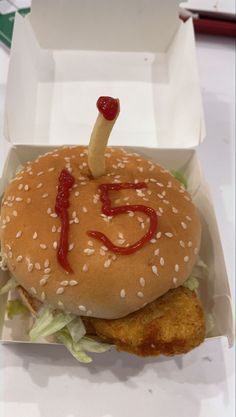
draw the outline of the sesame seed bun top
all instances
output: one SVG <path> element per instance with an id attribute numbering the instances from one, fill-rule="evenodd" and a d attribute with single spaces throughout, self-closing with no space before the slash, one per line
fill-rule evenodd
<path id="1" fill-rule="evenodd" d="M 2 251 L 10 270 L 21 286 L 38 299 L 54 307 L 77 314 L 109 319 L 122 317 L 138 309 L 151 302 L 169 290 L 182 284 L 190 274 L 196 259 L 200 244 L 201 228 L 198 212 L 184 188 L 171 174 L 160 166 L 136 154 L 132 154 L 120 149 L 106 148 L 106 175 L 95 180 L 91 178 L 87 163 L 87 147 L 78 146 L 58 149 L 41 156 L 29 163 L 25 167 L 10 183 L 6 190 L 2 201 L 0 230 Z M 118 215 L 110 219 L 102 214 L 98 188 L 99 184 L 112 182 L 145 182 L 148 187 L 142 190 L 120 190 L 109 194 L 113 206 L 128 204 L 141 204 L 154 208 L 158 216 L 158 229 L 155 237 L 140 250 L 130 255 L 115 255 L 98 241 L 89 237 L 86 231 L 95 230 L 103 232 L 115 245 L 122 246 L 134 243 L 142 237 L 148 229 L 149 225 L 146 215 L 138 212 Z M 63 168 L 69 170 L 75 179 L 75 184 L 70 192 L 70 206 L 68 210 L 70 219 L 68 260 L 74 272 L 68 274 L 57 261 L 57 251 L 60 235 L 60 220 L 54 212 L 59 174 Z"/>

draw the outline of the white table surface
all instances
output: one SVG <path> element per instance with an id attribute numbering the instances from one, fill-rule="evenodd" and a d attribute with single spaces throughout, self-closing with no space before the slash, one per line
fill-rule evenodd
<path id="1" fill-rule="evenodd" d="M 63 347 L 52 347 L 25 345 L 0 345 L 0 417 L 140 417 L 148 417 L 155 404 L 157 417 L 234 417 L 234 385 L 235 381 L 234 364 L 234 349 L 228 349 L 227 340 L 210 340 L 187 355 L 173 359 L 164 359 L 140 361 L 138 366 L 136 361 L 128 355 L 122 353 L 114 363 L 108 353 L 105 360 L 103 354 L 90 368 L 79 365 L 65 352 Z M 197 51 L 206 121 L 207 138 L 199 149 L 200 158 L 211 189 L 220 230 L 232 292 L 234 295 L 234 254 L 235 240 L 234 227 L 235 195 L 234 170 L 235 140 L 235 83 L 234 79 L 235 63 L 235 46 L 233 40 L 213 37 L 197 36 Z M 3 104 L 9 56 L 5 50 L 0 47 L 0 131 L 2 131 L 3 113 Z M 0 168 L 2 165 L 8 146 L 0 135 Z M 103 370 L 109 365 L 109 372 Z"/>

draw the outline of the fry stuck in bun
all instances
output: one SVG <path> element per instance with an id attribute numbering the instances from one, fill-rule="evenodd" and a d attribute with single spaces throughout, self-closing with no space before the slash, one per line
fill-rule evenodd
<path id="1" fill-rule="evenodd" d="M 112 343 L 119 349 L 143 356 L 164 354 L 171 355 L 187 352 L 201 343 L 205 336 L 204 314 L 197 294 L 184 286 L 197 261 L 201 238 L 201 225 L 198 212 L 184 186 L 168 171 L 159 165 L 135 153 L 130 153 L 122 149 L 106 147 L 108 138 L 119 111 L 119 102 L 114 103 L 114 99 L 104 97 L 99 99 L 99 116 L 92 134 L 89 147 L 79 146 L 64 147 L 40 156 L 26 165 L 9 184 L 2 199 L 0 232 L 2 256 L 23 301 L 37 318 L 31 333 L 32 339 L 53 335 L 66 345 L 75 357 L 84 362 L 89 362 L 86 351 L 106 351 Z"/>

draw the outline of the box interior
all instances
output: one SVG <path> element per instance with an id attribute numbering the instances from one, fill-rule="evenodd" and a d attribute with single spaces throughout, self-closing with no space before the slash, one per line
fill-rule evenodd
<path id="1" fill-rule="evenodd" d="M 136 39 L 132 49 L 127 50 L 125 37 L 121 34 L 119 49 L 115 44 L 113 50 L 89 49 L 86 38 L 82 37 L 79 49 L 48 49 L 40 44 L 40 36 L 36 30 L 36 23 L 32 26 L 33 13 L 30 19 L 16 16 L 7 88 L 5 120 L 5 136 L 13 143 L 58 144 L 69 143 L 88 143 L 92 127 L 97 117 L 96 101 L 99 96 L 104 95 L 119 97 L 121 105 L 121 112 L 113 132 L 111 140 L 111 145 L 122 145 L 141 146 L 145 142 L 146 147 L 181 148 L 197 146 L 204 138 L 204 122 L 196 61 L 193 27 L 191 21 L 176 24 L 174 32 L 164 48 L 154 42 L 155 48 L 146 43 L 144 48 Z M 149 32 L 148 21 L 152 18 L 150 13 L 145 17 L 141 33 Z M 156 27 L 158 33 L 158 22 L 161 15 L 152 3 L 155 11 Z M 158 38 L 157 32 L 154 39 Z M 165 38 L 164 32 L 161 37 Z"/>
<path id="2" fill-rule="evenodd" d="M 214 319 L 214 325 L 208 337 L 220 336 L 224 335 L 228 337 L 229 344 L 231 345 L 233 341 L 233 329 L 230 293 L 222 248 L 213 207 L 209 191 L 201 171 L 199 160 L 195 150 L 177 149 L 172 150 L 168 149 L 155 149 L 139 147 L 131 148 L 127 147 L 126 149 L 136 152 L 162 165 L 166 168 L 180 170 L 185 176 L 188 182 L 188 190 L 199 210 L 203 227 L 202 240 L 200 252 L 200 256 L 209 268 L 209 276 L 207 280 L 200 281 L 199 295 L 202 302 L 207 319 L 211 314 Z M 55 148 L 53 147 L 17 145 L 10 150 L 3 172 L 3 177 L 1 181 L 0 196 L 8 182 L 14 175 L 20 165 L 24 165 L 27 161 L 35 159 L 39 155 Z M 28 339 L 27 333 L 30 324 L 27 320 L 17 317 L 11 321 L 6 317 L 5 310 L 7 300 L 7 296 L 1 296 L 0 309 L 0 340 L 7 342 L 22 341 L 27 343 Z M 0 271 L 0 282 L 6 280 L 8 276 L 7 272 Z"/>

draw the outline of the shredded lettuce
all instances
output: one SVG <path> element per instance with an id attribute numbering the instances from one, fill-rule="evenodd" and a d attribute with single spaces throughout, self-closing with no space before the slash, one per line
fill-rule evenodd
<path id="1" fill-rule="evenodd" d="M 1 251 L 1 247 L 0 250 L 0 269 L 4 270 L 2 271 L 7 271 L 8 269 L 6 259 L 4 257 L 2 252 Z"/>
<path id="2" fill-rule="evenodd" d="M 67 328 L 71 337 L 72 337 L 73 342 L 77 343 L 86 333 L 86 330 L 82 320 L 79 316 L 77 317 L 67 325 Z"/>
<path id="3" fill-rule="evenodd" d="M 16 288 L 19 284 L 17 282 L 14 277 L 11 277 L 6 283 L 5 285 L 1 287 L 0 291 L 0 295 L 7 293 L 11 290 Z"/>
<path id="4" fill-rule="evenodd" d="M 65 345 L 65 346 L 73 356 L 77 360 L 82 363 L 88 363 L 92 362 L 92 358 L 85 353 L 81 348 L 80 350 L 79 342 L 75 343 L 72 338 L 67 329 L 65 328 L 64 328 L 56 334 L 58 341 Z"/>
<path id="5" fill-rule="evenodd" d="M 16 315 L 24 315 L 29 313 L 29 311 L 25 306 L 19 299 L 14 299 L 16 300 L 10 300 L 8 301 L 6 309 L 7 313 L 9 319 L 13 319 Z"/>
<path id="6" fill-rule="evenodd" d="M 83 337 L 78 344 L 80 347 L 82 349 L 89 352 L 98 353 L 102 353 L 107 351 L 111 349 L 112 345 L 110 344 L 101 342 L 88 337 Z"/>
<path id="7" fill-rule="evenodd" d="M 194 266 L 193 270 L 191 274 L 188 278 L 183 284 L 183 286 L 193 291 L 197 290 L 199 286 L 199 279 L 207 279 L 209 274 L 209 271 L 207 266 L 204 262 L 199 256 Z"/>
<path id="8" fill-rule="evenodd" d="M 92 362 L 92 358 L 85 352 L 103 353 L 111 349 L 112 345 L 106 343 L 100 342 L 88 337 L 83 337 L 77 342 L 74 340 L 68 330 L 68 325 L 67 327 L 58 332 L 56 336 L 59 341 L 66 346 L 66 347 L 70 352 L 79 362 L 84 363 L 88 363 Z"/>
<path id="9" fill-rule="evenodd" d="M 29 335 L 31 340 L 35 341 L 41 338 L 54 334 L 60 330 L 72 321 L 76 316 L 69 313 L 57 312 L 53 315 L 53 310 L 46 306 L 42 308 L 37 319 L 35 321 L 30 331 Z"/>
<path id="10" fill-rule="evenodd" d="M 190 276 L 183 284 L 183 286 L 187 288 L 192 291 L 198 290 L 197 289 L 199 286 L 199 282 L 197 278 L 193 276 Z"/>
<path id="11" fill-rule="evenodd" d="M 186 179 L 183 174 L 179 171 L 175 170 L 170 170 L 171 174 L 185 187 L 186 190 L 188 188 L 188 184 Z"/>

